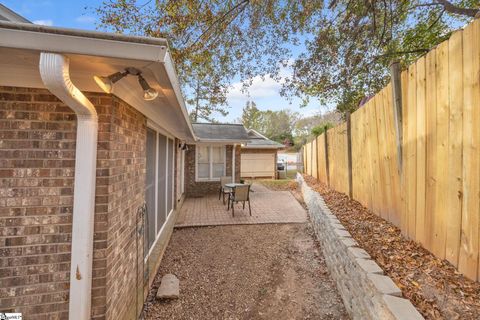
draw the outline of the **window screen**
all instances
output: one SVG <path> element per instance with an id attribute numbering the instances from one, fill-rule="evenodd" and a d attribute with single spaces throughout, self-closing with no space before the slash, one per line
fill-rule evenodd
<path id="1" fill-rule="evenodd" d="M 212 149 L 212 178 L 219 178 L 225 175 L 224 173 L 225 161 L 225 151 L 224 147 L 211 147 Z"/>
<path id="2" fill-rule="evenodd" d="M 210 162 L 209 147 L 205 146 L 196 146 L 198 147 L 197 158 L 198 156 L 197 163 L 197 167 L 198 173 L 197 171 L 198 178 L 209 178 L 210 172 L 209 173 L 210 167 Z"/>
<path id="3" fill-rule="evenodd" d="M 144 243 L 145 247 L 144 253 L 147 254 L 149 250 L 155 239 L 155 213 L 156 209 L 155 190 L 156 159 L 156 132 L 150 129 L 147 129 L 146 146 L 146 189 L 145 194 L 146 198 L 146 202 L 145 231 L 146 238 Z"/>
<path id="4" fill-rule="evenodd" d="M 167 158 L 167 138 L 163 135 L 159 134 L 158 151 L 158 187 L 157 198 L 158 196 L 157 205 L 157 233 L 160 231 L 166 219 L 166 186 L 167 178 L 166 174 Z"/>
<path id="5" fill-rule="evenodd" d="M 175 150 L 174 146 L 174 142 L 172 139 L 168 139 L 168 155 L 167 186 L 167 214 L 169 214 L 173 208 L 173 175 L 174 155 Z"/>

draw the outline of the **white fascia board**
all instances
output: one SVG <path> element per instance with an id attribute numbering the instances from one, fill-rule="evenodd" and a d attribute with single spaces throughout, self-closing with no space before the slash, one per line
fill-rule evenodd
<path id="1" fill-rule="evenodd" d="M 269 146 L 263 145 L 254 145 L 256 146 L 248 145 L 247 143 L 247 145 L 240 147 L 243 149 L 282 149 L 286 147 L 282 146 L 277 146 L 267 145 Z"/>
<path id="2" fill-rule="evenodd" d="M 188 112 L 184 98 L 181 89 L 180 85 L 175 68 L 173 60 L 169 52 L 166 52 L 164 58 L 164 67 L 169 79 L 178 103 L 180 107 L 182 113 L 189 129 L 193 141 L 197 141 L 199 139 L 195 135 L 192 124 L 190 120 Z"/>
<path id="3" fill-rule="evenodd" d="M 212 143 L 229 144 L 233 144 L 246 143 L 250 141 L 251 140 L 238 140 L 220 139 L 203 139 L 197 138 L 196 143 L 199 144 L 208 144 Z"/>
<path id="4" fill-rule="evenodd" d="M 257 130 L 253 129 L 248 129 L 248 130 L 253 132 L 258 136 L 266 140 L 271 140 L 269 139 L 265 136 L 258 132 Z"/>
<path id="5" fill-rule="evenodd" d="M 162 46 L 149 44 L 87 37 L 81 36 L 69 35 L 4 28 L 0 27 L 0 47 L 5 47 L 68 54 L 76 54 L 117 58 L 158 62 L 164 62 L 165 56 L 168 50 L 166 43 Z"/>

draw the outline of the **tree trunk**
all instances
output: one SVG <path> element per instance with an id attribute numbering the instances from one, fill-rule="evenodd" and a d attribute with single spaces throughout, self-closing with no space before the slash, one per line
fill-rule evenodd
<path id="1" fill-rule="evenodd" d="M 475 17 L 480 13 L 479 9 L 465 8 L 459 7 L 446 0 L 437 0 L 437 2 L 443 6 L 446 11 L 455 14 L 473 17 Z"/>

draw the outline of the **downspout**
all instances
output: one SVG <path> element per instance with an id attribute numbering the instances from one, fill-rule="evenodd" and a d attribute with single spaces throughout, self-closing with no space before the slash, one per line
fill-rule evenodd
<path id="1" fill-rule="evenodd" d="M 98 123 L 97 113 L 93 105 L 78 88 L 76 88 L 70 79 L 69 70 L 69 59 L 61 54 L 41 52 L 40 56 L 39 69 L 42 80 L 46 88 L 74 111 L 77 117 L 77 128 L 73 211 L 71 251 L 70 287 L 69 302 L 69 320 L 90 320 L 91 306 L 92 264 L 93 256 L 94 214 L 96 175 L 96 162 Z"/>

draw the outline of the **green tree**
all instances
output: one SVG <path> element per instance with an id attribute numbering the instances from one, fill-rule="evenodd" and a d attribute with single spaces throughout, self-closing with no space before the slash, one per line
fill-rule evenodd
<path id="1" fill-rule="evenodd" d="M 316 126 L 311 129 L 311 134 L 315 136 L 318 136 L 325 132 L 327 130 L 334 127 L 335 126 L 331 123 L 324 123 L 326 124 L 318 125 Z"/>
<path id="2" fill-rule="evenodd" d="M 211 120 L 213 113 L 218 112 L 223 115 L 229 111 L 225 104 L 227 91 L 234 77 L 238 77 L 243 81 L 247 82 L 257 75 L 277 75 L 283 63 L 291 57 L 291 47 L 287 44 L 298 44 L 300 34 L 308 29 L 314 22 L 323 7 L 323 1 L 293 0 L 228 0 L 224 1 L 212 0 L 199 1 L 183 0 L 158 0 L 154 1 L 120 0 L 105 0 L 96 10 L 100 22 L 98 27 L 114 32 L 165 38 L 169 40 L 170 51 L 175 62 L 180 81 L 194 120 L 204 119 Z"/>
<path id="3" fill-rule="evenodd" d="M 242 114 L 240 121 L 246 128 L 251 129 L 258 130 L 256 131 L 262 130 L 262 126 L 261 128 L 263 118 L 263 114 L 256 106 L 255 102 L 251 101 L 246 101 L 246 105 L 243 109 Z"/>
<path id="4" fill-rule="evenodd" d="M 354 111 L 363 97 L 372 95 L 385 85 L 388 80 L 388 65 L 394 59 L 401 59 L 408 64 L 448 37 L 451 31 L 478 15 L 479 0 L 391 0 L 387 1 L 367 0 L 227 0 L 223 1 L 215 0 L 194 1 L 188 0 L 161 0 L 142 2 L 135 0 L 106 0 L 96 10 L 101 21 L 98 27 L 117 32 L 167 38 L 170 42 L 170 50 L 176 65 L 180 80 L 195 119 L 211 119 L 213 112 L 228 113 L 225 102 L 229 86 L 234 79 L 240 78 L 248 87 L 254 76 L 269 75 L 278 80 L 280 68 L 287 65 L 292 56 L 292 50 L 303 40 L 302 35 L 309 34 L 305 42 L 306 50 L 296 58 L 293 64 L 294 74 L 286 79 L 281 93 L 286 96 L 301 96 L 306 104 L 309 98 L 316 97 L 323 103 L 335 104 L 341 112 Z"/>
<path id="5" fill-rule="evenodd" d="M 286 94 L 302 96 L 305 104 L 312 95 L 325 103 L 334 103 L 340 112 L 354 111 L 362 99 L 375 93 L 387 83 L 389 76 L 388 67 L 392 60 L 401 59 L 405 64 L 409 64 L 431 48 L 449 37 L 450 32 L 478 14 L 479 0 L 460 0 L 456 1 L 434 0 L 418 0 L 414 1 L 398 0 L 383 1 L 361 0 L 357 1 L 345 0 L 331 0 L 326 3 L 326 8 L 322 17 L 318 22 L 313 38 L 306 41 L 307 50 L 300 55 L 294 64 L 294 76 L 286 82 L 282 92 Z"/>

